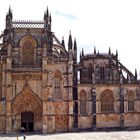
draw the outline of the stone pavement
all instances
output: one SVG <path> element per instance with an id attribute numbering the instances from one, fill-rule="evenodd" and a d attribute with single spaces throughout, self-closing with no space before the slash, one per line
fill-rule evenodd
<path id="1" fill-rule="evenodd" d="M 26 136 L 26 140 L 140 140 L 140 131 L 118 131 L 114 132 L 114 131 L 112 132 L 85 132 L 71 133 L 55 134 L 35 134 L 31 135 L 27 134 Z M 3 135 L 1 134 L 0 136 L 0 140 L 17 140 L 17 139 L 16 135 Z M 18 140 L 24 140 L 22 135 L 21 134 L 18 138 Z"/>

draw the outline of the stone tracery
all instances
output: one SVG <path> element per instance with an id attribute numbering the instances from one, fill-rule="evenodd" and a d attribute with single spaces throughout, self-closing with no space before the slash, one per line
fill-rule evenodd
<path id="1" fill-rule="evenodd" d="M 31 90 L 28 85 L 24 87 L 22 92 L 17 95 L 12 104 L 13 111 L 14 113 L 18 113 L 18 114 L 22 112 L 30 111 L 32 112 L 41 111 L 41 102 L 37 96 L 38 95 L 33 95 L 33 92 L 32 94 Z"/>
<path id="2" fill-rule="evenodd" d="M 106 91 L 102 92 L 100 100 L 101 102 L 101 111 L 104 112 L 104 111 L 107 112 L 114 111 L 114 100 L 115 102 L 112 92 L 109 90 L 104 90 Z"/>

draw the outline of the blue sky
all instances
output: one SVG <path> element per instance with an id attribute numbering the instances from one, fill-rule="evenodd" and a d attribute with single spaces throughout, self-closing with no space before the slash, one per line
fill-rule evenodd
<path id="1" fill-rule="evenodd" d="M 74 39 L 76 36 L 78 48 L 78 53 L 83 47 L 85 52 L 86 53 L 92 53 L 94 49 L 94 45 L 99 52 L 108 52 L 109 45 L 113 53 L 115 53 L 117 48 L 119 54 L 119 58 L 122 63 L 129 69 L 134 73 L 136 67 L 137 71 L 138 69 L 138 74 L 140 74 L 140 61 L 139 63 L 140 57 L 139 53 L 140 43 L 140 0 L 23 0 L 5 0 L 1 2 L 0 15 L 0 31 L 3 31 L 5 24 L 5 16 L 10 4 L 13 14 L 13 19 L 30 20 L 42 20 L 44 12 L 48 6 L 50 12 L 52 16 L 52 29 L 57 37 L 61 40 L 63 35 L 64 36 L 66 44 L 70 29 Z"/>

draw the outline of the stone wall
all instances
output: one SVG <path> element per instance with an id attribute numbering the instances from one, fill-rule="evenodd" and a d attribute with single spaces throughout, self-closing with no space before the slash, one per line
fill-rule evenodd
<path id="1" fill-rule="evenodd" d="M 78 128 L 81 129 L 87 129 L 92 128 L 92 116 L 88 116 L 84 115 L 86 116 L 79 116 L 78 119 Z"/>
<path id="2" fill-rule="evenodd" d="M 46 131 L 47 132 L 52 132 L 56 131 L 57 132 L 66 131 L 68 130 L 69 122 L 68 107 L 69 103 L 68 105 L 68 102 L 64 102 L 63 100 L 63 102 L 59 101 L 55 101 L 51 102 L 47 102 L 46 106 L 43 111 L 45 112 L 43 113 L 47 115 L 44 117 L 46 122 L 42 122 L 45 123 L 47 128 Z M 45 110 L 46 108 L 46 112 Z"/>
<path id="3" fill-rule="evenodd" d="M 130 112 L 132 113 L 125 113 L 124 118 L 124 126 L 127 127 L 135 127 L 140 126 L 140 114 L 138 113 Z"/>
<path id="4" fill-rule="evenodd" d="M 0 115 L 0 133 L 6 132 L 5 131 L 6 127 L 5 120 L 6 122 L 5 118 L 6 120 L 5 116 Z"/>
<path id="5" fill-rule="evenodd" d="M 99 114 L 95 115 L 97 116 L 97 126 L 95 127 L 100 128 L 107 128 L 116 127 L 120 127 L 120 114 L 115 114 L 109 113 L 111 114 Z"/>

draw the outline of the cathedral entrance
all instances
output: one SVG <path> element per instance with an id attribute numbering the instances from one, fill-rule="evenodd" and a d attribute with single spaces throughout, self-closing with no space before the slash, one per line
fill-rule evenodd
<path id="1" fill-rule="evenodd" d="M 22 92 L 17 95 L 12 104 L 12 114 L 14 119 L 14 116 L 18 116 L 20 117 L 15 117 L 15 122 L 16 126 L 13 125 L 13 131 L 17 131 L 22 127 L 24 127 L 26 131 L 30 132 L 35 131 L 33 132 L 38 132 L 42 131 L 42 104 L 40 98 L 34 93 L 32 91 L 29 86 L 30 85 L 25 85 Z"/>
<path id="2" fill-rule="evenodd" d="M 25 131 L 30 132 L 32 132 L 34 129 L 34 113 L 30 112 L 24 112 L 22 113 L 21 114 L 21 127 L 24 127 L 25 129 Z"/>

